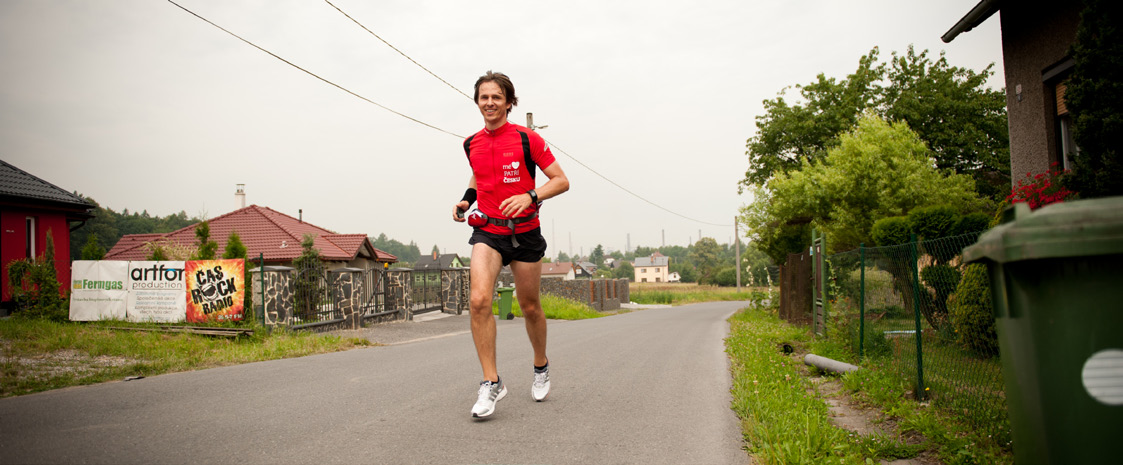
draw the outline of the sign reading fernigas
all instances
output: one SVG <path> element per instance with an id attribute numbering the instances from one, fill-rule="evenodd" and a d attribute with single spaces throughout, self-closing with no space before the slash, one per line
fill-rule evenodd
<path id="1" fill-rule="evenodd" d="M 72 267 L 72 281 L 70 307 L 70 320 L 87 321 L 105 319 L 126 319 L 131 321 L 166 322 L 229 320 L 241 320 L 244 294 L 244 261 L 240 259 L 228 260 L 176 261 L 74 261 Z M 220 285 L 212 291 L 209 286 L 206 291 L 208 297 L 220 296 L 220 304 L 212 298 L 205 299 L 206 311 L 193 312 L 202 299 L 193 299 L 193 295 L 201 296 L 198 279 L 192 279 L 191 273 L 197 270 L 210 270 L 212 278 L 223 269 L 227 270 Z M 209 275 L 204 271 L 204 279 Z"/>

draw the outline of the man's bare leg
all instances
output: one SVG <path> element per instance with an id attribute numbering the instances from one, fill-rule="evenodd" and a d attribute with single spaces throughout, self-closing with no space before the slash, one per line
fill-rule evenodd
<path id="1" fill-rule="evenodd" d="M 541 262 L 533 263 L 514 261 L 510 265 L 514 276 L 516 292 L 525 323 L 527 333 L 534 351 L 534 365 L 540 367 L 546 365 L 547 326 L 540 300 L 540 288 Z"/>
<path id="2" fill-rule="evenodd" d="M 471 330 L 485 380 L 498 381 L 496 362 L 496 324 L 492 312 L 492 298 L 497 277 L 502 267 L 502 259 L 499 253 L 485 244 L 477 243 L 473 245 L 470 267 L 471 284 L 470 293 L 470 306 Z"/>

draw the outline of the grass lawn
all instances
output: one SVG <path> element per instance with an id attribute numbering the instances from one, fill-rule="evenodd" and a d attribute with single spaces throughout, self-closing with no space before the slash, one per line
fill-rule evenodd
<path id="1" fill-rule="evenodd" d="M 64 387 L 91 384 L 137 376 L 146 376 L 345 350 L 371 345 L 368 340 L 302 332 L 276 330 L 271 333 L 259 328 L 253 336 L 230 339 L 188 334 L 108 329 L 112 326 L 145 326 L 126 322 L 56 322 L 34 319 L 8 318 L 0 320 L 0 397 L 14 396 Z"/>

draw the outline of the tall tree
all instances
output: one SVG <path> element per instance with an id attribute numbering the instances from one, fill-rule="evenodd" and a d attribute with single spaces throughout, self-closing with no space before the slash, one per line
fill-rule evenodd
<path id="1" fill-rule="evenodd" d="M 981 193 L 992 198 L 1004 197 L 1009 189 L 1009 157 L 1004 92 L 985 88 L 986 80 L 994 73 L 993 64 L 980 72 L 949 65 L 943 53 L 934 61 L 926 50 L 917 54 L 911 45 L 904 55 L 893 54 L 889 66 L 878 61 L 879 51 L 876 47 L 860 59 L 858 69 L 846 78 L 837 81 L 822 74 L 810 85 L 796 86 L 804 103 L 789 104 L 785 99 L 787 88 L 775 99 L 764 101 L 765 113 L 756 119 L 757 133 L 746 143 L 749 166 L 745 177 L 739 184 L 740 189 L 762 186 L 774 175 L 801 168 L 803 161 L 814 162 L 824 157 L 827 150 L 838 145 L 838 136 L 851 129 L 865 112 L 871 111 L 893 122 L 906 122 L 931 149 L 938 167 L 973 176 Z"/>
<path id="2" fill-rule="evenodd" d="M 605 253 L 603 247 L 600 243 L 594 249 L 591 254 L 590 260 L 598 267 L 603 265 Z"/>
<path id="3" fill-rule="evenodd" d="M 720 264 L 719 259 L 720 247 L 714 238 L 705 237 L 700 239 L 694 244 L 691 256 L 694 267 L 697 271 L 699 276 L 697 281 L 701 284 L 714 284 L 719 270 L 720 272 Z"/>
<path id="4" fill-rule="evenodd" d="M 197 225 L 194 232 L 197 240 L 197 251 L 191 258 L 195 260 L 213 260 L 216 256 L 218 244 L 210 239 L 210 233 L 209 222 L 205 220 Z"/>
<path id="5" fill-rule="evenodd" d="M 236 231 L 231 231 L 231 232 L 227 239 L 222 258 L 227 259 L 239 259 L 237 258 L 246 259 L 247 247 L 244 245 Z"/>
<path id="6" fill-rule="evenodd" d="M 801 169 L 777 175 L 756 192 L 767 201 L 757 201 L 744 208 L 741 220 L 749 227 L 749 238 L 763 246 L 775 262 L 782 263 L 786 256 L 774 253 L 769 243 L 778 239 L 772 232 L 779 225 L 811 225 L 825 231 L 832 250 L 846 250 L 857 246 L 860 242 L 871 243 L 870 234 L 874 222 L 882 218 L 907 214 L 912 208 L 937 204 L 956 205 L 965 212 L 988 209 L 990 205 L 976 196 L 972 180 L 968 175 L 948 174 L 935 168 L 929 151 L 923 141 L 903 123 L 891 124 L 876 115 L 867 115 L 861 119 L 855 129 L 841 137 L 839 147 L 829 150 L 823 160 L 815 163 L 804 162 Z M 788 251 L 800 251 L 807 244 L 799 244 Z"/>
<path id="7" fill-rule="evenodd" d="M 1123 10 L 1116 2 L 1104 0 L 1087 0 L 1072 50 L 1074 69 L 1067 85 L 1066 104 L 1073 117 L 1075 141 L 1080 150 L 1074 158 L 1075 167 L 1068 186 L 1084 198 L 1123 195 Z"/>
<path id="8" fill-rule="evenodd" d="M 83 247 L 81 251 L 82 256 L 81 257 L 82 260 L 101 260 L 106 255 L 106 249 L 102 247 L 96 234 L 90 234 L 85 245 Z"/>

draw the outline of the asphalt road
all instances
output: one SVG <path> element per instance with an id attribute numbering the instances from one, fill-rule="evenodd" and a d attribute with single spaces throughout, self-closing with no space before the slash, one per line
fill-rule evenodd
<path id="1" fill-rule="evenodd" d="M 726 320 L 744 302 L 718 302 L 640 311 L 592 320 L 551 322 L 548 327 L 552 388 L 549 400 L 538 404 L 531 399 L 531 349 L 520 319 L 498 322 L 499 370 L 510 391 L 485 422 L 469 418 L 481 374 L 464 315 L 430 322 L 391 323 L 392 345 L 66 389 L 0 400 L 0 463 L 413 463 L 747 464 L 738 420 L 730 409 L 730 375 L 722 341 L 729 329 Z M 379 326 L 367 331 L 377 341 Z"/>

